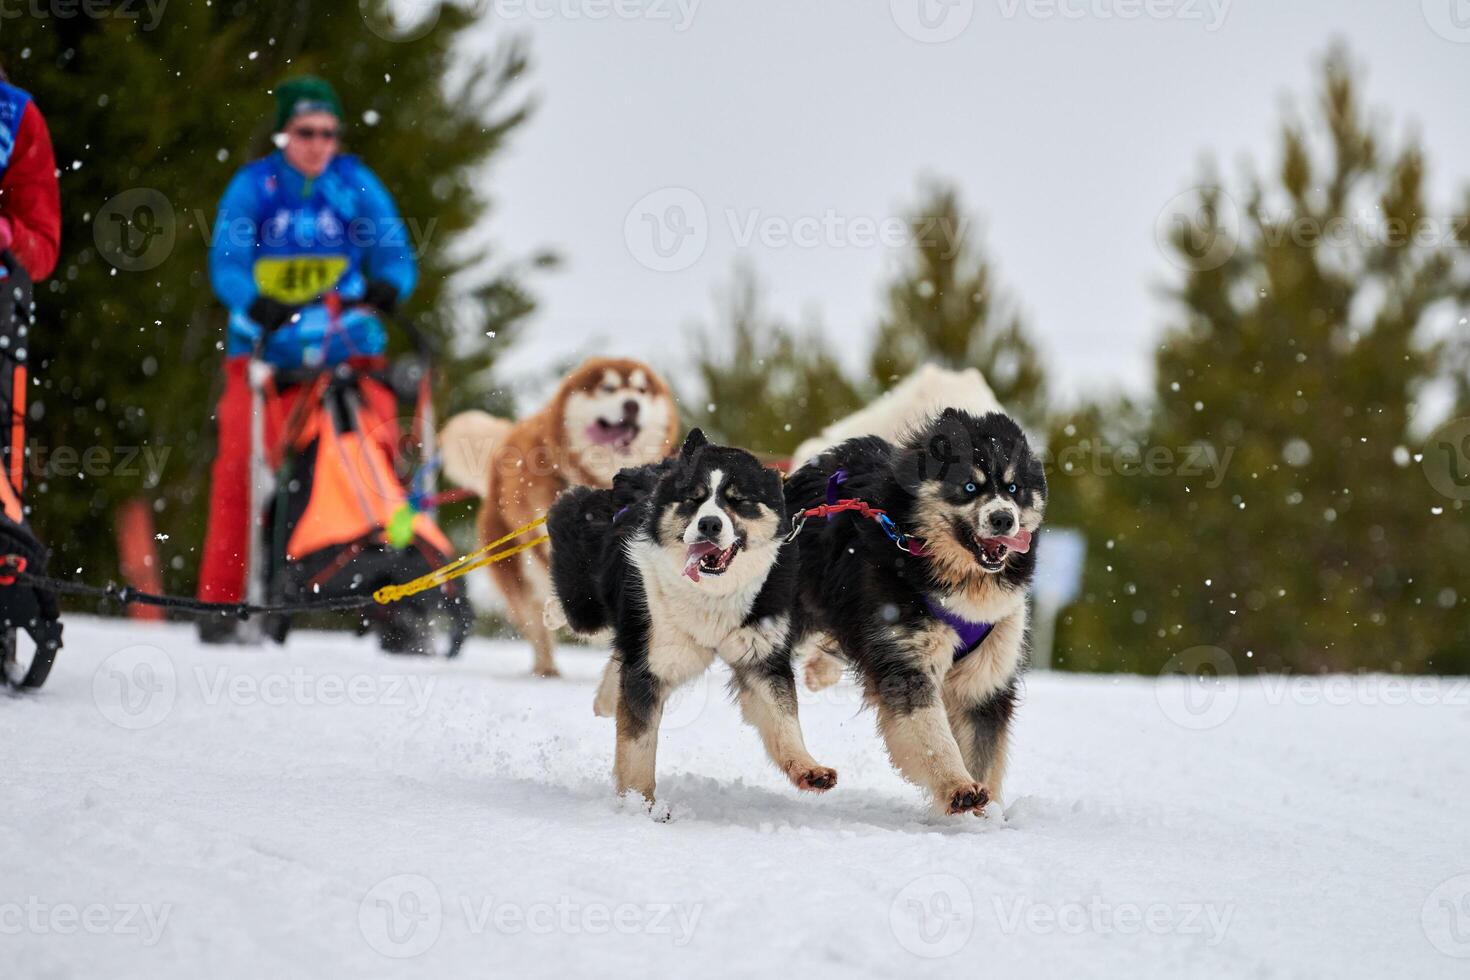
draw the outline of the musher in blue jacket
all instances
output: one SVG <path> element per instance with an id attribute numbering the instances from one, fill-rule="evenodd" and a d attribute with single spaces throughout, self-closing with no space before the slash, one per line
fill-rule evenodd
<path id="1" fill-rule="evenodd" d="M 211 476 L 210 514 L 198 594 L 204 600 L 236 602 L 244 597 L 249 532 L 251 397 L 246 368 L 253 352 L 280 367 L 319 366 L 342 360 L 382 358 L 386 337 L 378 313 L 391 314 L 413 289 L 418 271 L 405 226 L 384 184 L 356 157 L 338 153 L 344 115 L 334 88 L 322 79 L 303 75 L 277 87 L 277 152 L 242 167 L 227 187 L 216 220 L 208 264 L 214 292 L 230 311 L 225 388 L 217 409 L 218 449 Z M 274 441 L 279 417 L 267 415 L 267 441 Z"/>

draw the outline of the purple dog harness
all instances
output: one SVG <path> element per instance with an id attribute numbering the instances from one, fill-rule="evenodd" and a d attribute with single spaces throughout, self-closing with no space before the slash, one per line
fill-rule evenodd
<path id="1" fill-rule="evenodd" d="M 934 601 L 926 595 L 924 601 L 930 612 L 956 632 L 957 640 L 952 662 L 957 663 L 976 650 L 993 630 L 994 624 L 967 620 L 950 611 Z M 899 532 L 893 522 L 880 512 L 876 519 L 887 535 L 903 550 L 919 556 L 926 554 L 922 549 L 915 550 L 905 545 L 915 540 Z M 848 479 L 848 472 L 844 469 L 838 469 L 829 479 L 826 490 L 826 504 L 828 509 L 837 508 L 840 504 L 838 487 Z M 825 518 L 830 521 L 836 513 L 828 512 Z"/>
<path id="2" fill-rule="evenodd" d="M 926 596 L 925 603 L 932 614 L 956 631 L 958 638 L 953 659 L 956 664 L 966 656 L 975 651 L 992 631 L 995 625 L 991 623 L 978 623 L 969 621 L 953 613 Z"/>

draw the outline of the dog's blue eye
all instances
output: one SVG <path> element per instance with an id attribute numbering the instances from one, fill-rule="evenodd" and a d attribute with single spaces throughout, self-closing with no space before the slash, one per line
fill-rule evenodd
<path id="1" fill-rule="evenodd" d="M 1011 495 L 1015 495 L 1017 493 L 1018 489 L 1016 484 L 1013 483 L 1008 486 L 1008 491 Z"/>
<path id="2" fill-rule="evenodd" d="M 975 483 L 972 482 L 965 485 L 965 491 L 972 494 L 977 491 L 977 487 Z"/>

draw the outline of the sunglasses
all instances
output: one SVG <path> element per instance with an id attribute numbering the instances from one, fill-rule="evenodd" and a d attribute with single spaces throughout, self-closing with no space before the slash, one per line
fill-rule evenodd
<path id="1" fill-rule="evenodd" d="M 337 140 L 339 135 L 339 130 L 335 128 L 318 128 L 307 126 L 293 127 L 288 132 L 292 138 L 307 141 L 312 141 L 318 139 L 333 142 Z"/>

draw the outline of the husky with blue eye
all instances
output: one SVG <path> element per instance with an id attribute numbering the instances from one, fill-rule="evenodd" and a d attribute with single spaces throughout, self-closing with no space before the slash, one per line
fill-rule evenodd
<path id="1" fill-rule="evenodd" d="M 745 719 L 758 730 L 768 755 L 798 789 L 821 792 L 835 785 L 837 772 L 816 762 L 807 751 L 798 722 L 790 623 L 797 570 L 797 546 L 787 540 L 789 529 L 780 475 L 743 450 L 711 445 L 697 428 L 690 433 L 677 456 L 657 464 L 621 471 L 608 491 L 575 487 L 560 497 L 549 514 L 552 577 L 562 616 L 575 631 L 590 635 L 612 628 L 614 653 L 599 700 L 616 718 L 615 784 L 618 792 L 636 791 L 649 801 L 654 799 L 657 737 L 664 704 L 670 693 L 708 669 L 717 656 L 732 668 L 731 684 Z"/>
<path id="2" fill-rule="evenodd" d="M 848 509 L 801 524 L 799 594 L 793 621 L 797 639 L 848 662 L 861 677 L 892 761 L 905 777 L 928 791 L 941 811 L 978 813 L 1000 796 L 1019 675 L 1025 656 L 1028 594 L 1037 560 L 1033 540 L 1048 501 L 1044 470 L 1019 426 L 1005 414 L 946 410 L 895 444 L 875 436 L 850 439 L 826 451 L 792 474 L 786 485 L 787 506 L 793 515 L 817 505 L 855 499 L 882 510 L 887 524 Z"/>

